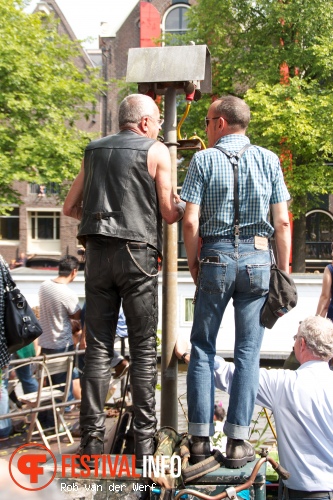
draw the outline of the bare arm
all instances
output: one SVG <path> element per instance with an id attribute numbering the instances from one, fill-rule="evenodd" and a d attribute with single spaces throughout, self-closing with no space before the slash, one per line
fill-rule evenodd
<path id="1" fill-rule="evenodd" d="M 277 254 L 277 264 L 278 268 L 288 273 L 289 273 L 289 263 L 291 244 L 291 240 L 290 225 L 287 206 L 287 202 L 280 202 L 282 203 L 272 204 L 271 207 L 273 216 L 274 234 L 276 246 Z"/>
<path id="2" fill-rule="evenodd" d="M 75 179 L 68 193 L 64 203 L 63 210 L 64 215 L 80 220 L 81 220 L 82 216 L 82 202 L 83 198 L 84 176 L 84 162 L 82 161 L 81 169 L 79 173 Z"/>
<path id="3" fill-rule="evenodd" d="M 184 241 L 187 257 L 190 272 L 194 282 L 196 285 L 198 276 L 199 266 L 198 252 L 199 234 L 199 216 L 200 206 L 192 203 L 187 202 L 183 222 L 183 229 Z"/>
<path id="4" fill-rule="evenodd" d="M 41 348 L 38 343 L 38 338 L 34 340 L 33 343 L 35 351 L 35 356 L 39 356 L 40 354 Z"/>
<path id="5" fill-rule="evenodd" d="M 326 266 L 323 274 L 322 289 L 321 294 L 319 298 L 316 314 L 322 316 L 322 317 L 326 317 L 331 298 L 331 289 L 332 281 L 331 274 L 328 268 Z"/>
<path id="6" fill-rule="evenodd" d="M 155 180 L 160 209 L 163 219 L 169 224 L 176 222 L 182 218 L 184 214 L 184 203 L 180 201 L 178 195 L 173 192 L 171 172 L 171 161 L 169 152 L 166 146 L 160 142 L 156 142 L 148 151 L 148 169 L 151 176 Z"/>
<path id="7" fill-rule="evenodd" d="M 80 350 L 86 349 L 86 326 L 84 325 L 82 329 L 82 332 L 79 347 Z"/>
<path id="8" fill-rule="evenodd" d="M 79 309 L 79 310 L 74 313 L 75 314 L 69 315 L 70 320 L 71 319 L 76 320 L 80 320 L 81 316 L 81 309 Z"/>

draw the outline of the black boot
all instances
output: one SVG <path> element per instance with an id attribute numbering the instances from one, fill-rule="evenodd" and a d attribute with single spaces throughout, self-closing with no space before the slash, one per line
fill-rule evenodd
<path id="1" fill-rule="evenodd" d="M 255 452 L 253 448 L 249 442 L 242 440 L 237 439 L 233 439 L 228 437 L 227 441 L 226 452 L 226 458 L 224 459 L 224 463 L 225 467 L 230 468 L 239 468 L 243 466 L 247 463 L 255 460 Z"/>
<path id="2" fill-rule="evenodd" d="M 154 439 L 152 438 L 141 439 L 139 440 L 137 435 L 134 436 L 135 445 L 136 467 L 138 468 L 142 468 L 143 466 L 143 457 L 146 456 L 153 456 L 155 449 Z"/>
<path id="3" fill-rule="evenodd" d="M 89 468 L 94 469 L 95 467 L 95 459 L 91 457 L 94 455 L 102 455 L 104 452 L 104 441 L 101 435 L 95 434 L 88 434 L 82 437 L 80 445 L 79 452 L 78 452 L 81 457 L 84 455 L 88 455 L 91 459 L 83 461 L 88 465 Z"/>
<path id="4" fill-rule="evenodd" d="M 190 463 L 194 464 L 198 463 L 211 456 L 210 447 L 210 442 L 209 437 L 195 436 L 191 436 L 190 441 L 189 439 L 190 445 Z"/>

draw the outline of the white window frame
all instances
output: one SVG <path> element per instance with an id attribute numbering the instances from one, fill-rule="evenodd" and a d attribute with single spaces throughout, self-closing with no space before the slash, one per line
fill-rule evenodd
<path id="1" fill-rule="evenodd" d="M 193 323 L 193 316 L 191 319 L 187 319 L 186 316 L 186 304 L 188 301 L 191 305 L 193 301 L 193 296 L 182 295 L 179 303 L 180 307 L 180 316 L 181 320 L 180 322 L 180 326 L 191 326 Z M 193 303 L 192 310 L 192 315 L 194 312 L 194 305 Z"/>
<path id="2" fill-rule="evenodd" d="M 61 213 L 61 208 L 49 207 L 37 207 L 39 208 L 33 207 L 27 209 L 27 254 L 46 255 L 61 255 L 60 223 Z M 56 226 L 55 222 L 58 218 L 59 222 L 59 239 L 54 237 L 53 239 L 40 239 L 33 236 L 37 236 L 32 234 L 32 221 L 33 213 L 39 214 L 44 212 L 45 213 L 53 213 L 53 236 L 55 236 L 56 230 Z M 37 230 L 38 226 L 34 229 Z"/>
<path id="3" fill-rule="evenodd" d="M 177 4 L 172 5 L 165 13 L 162 20 L 162 33 L 164 34 L 166 33 L 165 28 L 166 19 L 171 12 L 176 9 L 183 8 L 190 9 L 191 7 L 190 5 L 181 3 L 177 3 Z M 178 33 L 181 33 L 185 30 L 181 29 L 183 30 L 174 30 L 171 32 L 176 34 Z M 171 33 L 170 31 L 167 31 L 167 33 Z"/>

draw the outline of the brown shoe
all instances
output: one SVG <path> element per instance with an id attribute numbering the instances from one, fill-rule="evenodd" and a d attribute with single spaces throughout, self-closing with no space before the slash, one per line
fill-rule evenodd
<path id="1" fill-rule="evenodd" d="M 189 458 L 190 463 L 195 464 L 205 460 L 211 456 L 210 445 L 210 441 L 209 437 L 193 436 L 189 439 L 190 449 L 190 460 Z"/>
<path id="2" fill-rule="evenodd" d="M 124 376 L 127 372 L 129 368 L 129 362 L 125 359 L 124 358 L 121 362 L 116 365 L 114 369 L 114 373 L 113 378 L 118 379 Z"/>
<path id="3" fill-rule="evenodd" d="M 224 460 L 224 466 L 228 468 L 239 468 L 243 466 L 247 463 L 255 460 L 255 452 L 253 448 L 249 442 L 243 440 L 233 439 L 228 437 L 227 441 L 226 452 L 226 457 Z"/>

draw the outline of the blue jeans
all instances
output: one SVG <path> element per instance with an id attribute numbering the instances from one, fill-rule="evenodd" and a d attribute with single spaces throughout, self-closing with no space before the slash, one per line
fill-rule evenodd
<path id="1" fill-rule="evenodd" d="M 15 369 L 17 376 L 22 384 L 22 388 L 25 395 L 26 394 L 33 392 L 37 392 L 38 390 L 38 381 L 34 377 L 32 373 L 32 369 L 31 365 L 32 364 L 24 366 L 18 367 Z"/>
<path id="2" fill-rule="evenodd" d="M 228 437 L 236 439 L 247 439 L 259 382 L 259 369 L 260 351 L 264 330 L 260 322 L 260 311 L 265 301 L 269 286 L 271 261 L 269 250 L 259 250 L 254 247 L 253 239 L 240 241 L 238 247 L 229 240 L 203 244 L 200 257 L 200 267 L 197 286 L 193 325 L 191 335 L 191 355 L 187 378 L 187 390 L 189 425 L 189 434 L 197 436 L 208 436 L 214 434 L 213 416 L 215 391 L 214 382 L 214 357 L 216 353 L 216 340 L 225 309 L 229 301 L 233 299 L 235 319 L 235 338 L 234 357 L 235 367 L 226 422 L 224 426 L 224 432 Z"/>
<path id="3" fill-rule="evenodd" d="M 9 403 L 8 391 L 7 389 L 8 383 L 8 379 L 5 379 L 5 377 L 0 378 L 0 416 L 10 412 Z M 12 423 L 10 418 L 5 418 L 7 419 L 0 420 L 0 438 L 5 438 L 9 436 L 12 430 Z"/>

